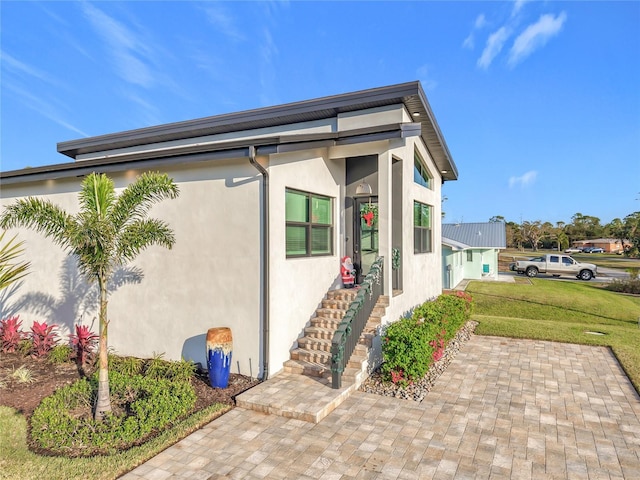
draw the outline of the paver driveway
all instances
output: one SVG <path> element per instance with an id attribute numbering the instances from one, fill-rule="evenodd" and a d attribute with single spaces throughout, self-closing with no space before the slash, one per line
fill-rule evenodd
<path id="1" fill-rule="evenodd" d="M 462 349 L 422 403 L 357 392 L 320 423 L 316 424 L 236 408 L 124 476 L 130 480 L 177 478 L 204 479 L 429 479 L 433 478 L 596 479 L 640 479 L 640 399 L 608 348 L 475 336 Z"/>

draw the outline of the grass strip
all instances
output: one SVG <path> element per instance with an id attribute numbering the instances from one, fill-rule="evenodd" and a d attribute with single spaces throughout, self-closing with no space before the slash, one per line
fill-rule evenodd
<path id="1" fill-rule="evenodd" d="M 99 456 L 86 458 L 46 457 L 31 452 L 26 446 L 26 421 L 24 416 L 12 408 L 0 406 L 0 453 L 0 480 L 40 480 L 44 478 L 52 480 L 64 480 L 85 479 L 108 480 L 115 479 L 151 458 L 183 438 L 230 410 L 231 406 L 224 404 L 215 404 L 192 415 L 163 432 L 145 444 L 111 456 Z"/>

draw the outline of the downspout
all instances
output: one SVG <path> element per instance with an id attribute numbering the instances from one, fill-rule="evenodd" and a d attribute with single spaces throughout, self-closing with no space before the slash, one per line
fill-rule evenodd
<path id="1" fill-rule="evenodd" d="M 262 335 L 263 343 L 263 359 L 262 382 L 268 379 L 269 346 L 269 300 L 270 296 L 269 279 L 269 193 L 269 178 L 267 170 L 261 164 L 256 161 L 256 149 L 252 144 L 249 148 L 249 160 L 252 166 L 257 169 L 262 176 L 263 180 L 262 185 L 262 222 L 263 226 L 262 237 L 263 266 L 262 264 L 262 307 L 263 329 Z"/>

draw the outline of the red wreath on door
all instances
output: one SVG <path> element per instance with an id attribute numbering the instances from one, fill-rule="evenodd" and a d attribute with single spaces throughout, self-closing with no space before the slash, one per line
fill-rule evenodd
<path id="1" fill-rule="evenodd" d="M 374 217 L 374 213 L 373 211 L 369 211 L 369 212 L 362 214 L 362 217 L 365 221 L 367 225 L 367 226 L 371 227 L 373 223 Z"/>

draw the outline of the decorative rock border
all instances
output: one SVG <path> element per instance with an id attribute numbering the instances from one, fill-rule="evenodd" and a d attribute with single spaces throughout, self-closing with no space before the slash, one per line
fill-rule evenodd
<path id="1" fill-rule="evenodd" d="M 422 379 L 404 387 L 389 381 L 384 381 L 381 373 L 379 369 L 373 372 L 368 379 L 364 381 L 360 388 L 361 391 L 382 395 L 421 402 L 434 385 L 438 377 L 444 372 L 451 361 L 464 344 L 470 339 L 473 334 L 478 323 L 474 321 L 468 321 L 456 334 L 454 338 L 447 344 L 442 358 L 431 366 L 428 372 Z"/>

